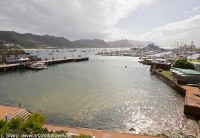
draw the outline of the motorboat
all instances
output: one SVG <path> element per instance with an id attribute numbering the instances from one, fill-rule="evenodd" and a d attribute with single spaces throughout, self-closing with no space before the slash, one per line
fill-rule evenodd
<path id="1" fill-rule="evenodd" d="M 45 63 L 39 62 L 35 62 L 37 63 L 33 63 L 28 66 L 29 69 L 35 70 L 39 70 L 48 69 L 48 67 Z"/>

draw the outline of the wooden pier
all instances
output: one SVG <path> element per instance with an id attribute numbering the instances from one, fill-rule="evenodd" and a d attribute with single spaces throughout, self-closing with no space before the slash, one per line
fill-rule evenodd
<path id="1" fill-rule="evenodd" d="M 51 65 L 65 63 L 72 62 L 76 62 L 87 61 L 90 59 L 87 57 L 83 58 L 68 58 L 60 59 L 50 60 L 38 61 L 41 63 L 45 63 L 47 65 Z"/>
<path id="2" fill-rule="evenodd" d="M 72 58 L 56 59 L 49 60 L 37 61 L 41 63 L 45 63 L 45 64 L 50 66 L 51 65 L 65 63 L 73 62 L 77 62 L 88 61 L 89 59 L 89 57 L 85 57 L 83 58 Z M 27 69 L 27 65 L 22 64 L 18 63 L 16 64 L 0 64 L 0 72 L 5 71 L 12 71 L 16 70 Z"/>
<path id="3" fill-rule="evenodd" d="M 3 64 L 1 65 L 0 63 L 0 72 L 3 71 L 10 71 L 23 69 L 26 67 L 24 66 L 23 66 L 18 63 L 16 64 Z"/>

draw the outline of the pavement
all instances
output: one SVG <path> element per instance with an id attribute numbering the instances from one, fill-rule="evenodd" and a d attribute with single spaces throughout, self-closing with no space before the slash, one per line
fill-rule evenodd
<path id="1" fill-rule="evenodd" d="M 77 128 L 65 126 L 59 126 L 55 125 L 45 124 L 43 127 L 48 129 L 50 131 L 61 131 L 59 130 L 67 131 L 69 133 L 78 135 L 82 134 L 86 135 L 95 136 L 95 138 L 154 138 L 156 137 L 140 135 L 126 133 L 122 133 L 109 131 L 99 130 L 83 128 Z M 23 109 L 18 107 L 12 106 L 8 106 L 0 105 L 0 119 L 6 118 L 4 117 L 7 115 L 12 116 L 18 112 L 20 110 L 22 110 Z"/>
<path id="2" fill-rule="evenodd" d="M 6 118 L 4 117 L 7 115 L 12 116 L 16 113 L 17 113 L 20 108 L 18 107 L 10 106 L 6 106 L 0 105 L 0 119 Z"/>
<path id="3" fill-rule="evenodd" d="M 43 127 L 46 128 L 50 131 L 62 131 L 60 130 L 67 131 L 69 133 L 80 135 L 81 134 L 93 136 L 95 136 L 95 138 L 155 138 L 157 137 L 149 136 L 139 135 L 135 134 L 123 133 L 108 131 L 103 130 L 99 130 L 83 128 L 77 128 L 65 126 L 61 126 L 45 124 Z"/>
<path id="4" fill-rule="evenodd" d="M 186 91 L 185 102 L 184 109 L 184 113 L 192 115 L 196 117 L 200 118 L 200 97 L 193 95 L 196 94 L 200 94 L 199 88 L 198 87 L 186 86 L 182 86 Z"/>

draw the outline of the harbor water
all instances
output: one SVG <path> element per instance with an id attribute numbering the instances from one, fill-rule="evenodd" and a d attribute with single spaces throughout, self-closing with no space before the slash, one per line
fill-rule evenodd
<path id="1" fill-rule="evenodd" d="M 32 54 L 37 54 L 42 58 L 57 58 L 70 57 L 80 55 L 85 56 L 89 56 L 91 60 L 84 62 L 60 64 L 48 67 L 48 70 L 35 71 L 25 70 L 9 72 L 0 72 L 0 101 L 17 105 L 20 102 L 22 106 L 33 111 L 39 110 L 45 114 L 47 118 L 47 122 L 55 124 L 106 130 L 110 130 L 124 132 L 146 134 L 160 134 L 165 132 L 181 134 L 181 133 L 196 136 L 198 125 L 194 119 L 183 115 L 184 97 L 178 93 L 166 84 L 150 74 L 149 67 L 138 63 L 138 58 L 134 57 L 119 57 L 97 56 L 93 54 L 98 50 L 90 50 L 87 54 L 78 49 L 78 50 L 72 53 L 65 49 L 63 50 L 55 51 L 51 54 L 46 50 L 36 51 L 38 50 L 31 50 Z"/>

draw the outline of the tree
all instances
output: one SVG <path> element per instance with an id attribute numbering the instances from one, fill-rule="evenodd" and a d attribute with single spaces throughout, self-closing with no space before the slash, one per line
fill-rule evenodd
<path id="1" fill-rule="evenodd" d="M 11 120 L 8 124 L 9 128 L 14 130 L 18 130 L 22 129 L 23 125 L 23 122 L 21 118 L 17 117 L 18 118 L 11 119 Z"/>
<path id="2" fill-rule="evenodd" d="M 48 133 L 47 129 L 46 129 L 42 127 L 45 122 L 45 118 L 43 114 L 39 113 L 34 113 L 30 115 L 26 121 L 24 121 L 20 118 L 14 118 L 10 120 L 11 121 L 7 123 L 6 121 L 2 120 L 0 120 L 0 134 L 6 135 L 6 133 L 11 133 L 18 134 L 29 133 L 27 134 L 33 133 L 31 134 L 42 133 Z"/>
<path id="3" fill-rule="evenodd" d="M 188 59 L 182 59 L 175 61 L 175 63 L 173 65 L 173 67 L 178 68 L 186 69 L 190 69 L 194 70 L 195 68 L 195 66 L 191 63 L 186 60 Z"/>
<path id="4" fill-rule="evenodd" d="M 8 137 L 7 134 L 15 134 L 19 135 L 17 137 L 21 138 L 22 134 L 63 134 L 67 133 L 63 131 L 52 132 L 54 131 L 49 131 L 45 128 L 43 128 L 43 124 L 45 123 L 45 118 L 43 114 L 39 113 L 36 112 L 36 113 L 31 114 L 26 121 L 24 121 L 20 118 L 14 118 L 10 120 L 11 121 L 7 123 L 5 120 L 1 120 L 0 118 L 0 137 Z M 85 135 L 82 135 L 78 136 L 73 137 L 75 138 L 93 138 L 90 136 Z M 46 138 L 46 136 L 42 136 L 39 138 Z M 70 135 L 69 138 L 71 138 Z M 12 137 L 11 135 L 10 137 Z"/>
<path id="5" fill-rule="evenodd" d="M 6 122 L 7 121 L 5 121 L 1 119 L 0 122 L 0 134 L 6 134 L 9 130 L 8 126 Z"/>
<path id="6" fill-rule="evenodd" d="M 24 131 L 28 133 L 43 133 L 48 132 L 47 130 L 42 127 L 42 126 L 45 122 L 45 118 L 43 114 L 39 113 L 36 112 L 36 113 L 29 115 L 29 117 L 26 121 L 24 125 Z"/>

